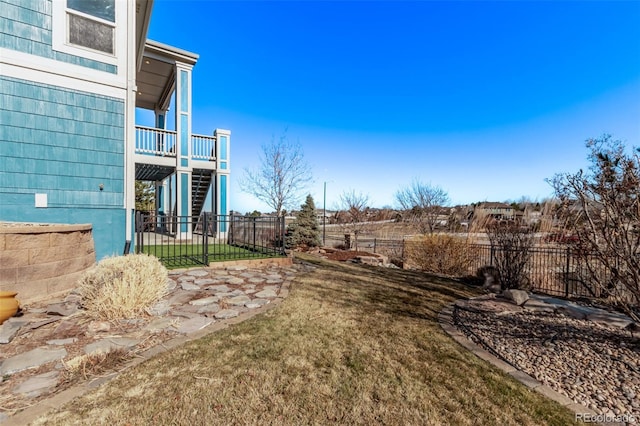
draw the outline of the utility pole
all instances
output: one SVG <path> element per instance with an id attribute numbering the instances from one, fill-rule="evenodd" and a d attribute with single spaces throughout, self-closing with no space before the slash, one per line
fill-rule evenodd
<path id="1" fill-rule="evenodd" d="M 326 246 L 326 182 L 327 184 L 326 180 L 324 183 L 323 200 L 323 246 Z"/>

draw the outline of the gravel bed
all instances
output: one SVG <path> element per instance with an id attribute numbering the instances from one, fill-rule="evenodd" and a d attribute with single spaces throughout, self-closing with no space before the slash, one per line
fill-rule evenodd
<path id="1" fill-rule="evenodd" d="M 471 340 L 507 362 L 576 402 L 590 408 L 600 415 L 611 417 L 625 416 L 633 424 L 640 424 L 640 339 L 623 329 L 603 325 L 590 321 L 570 318 L 558 313 L 521 311 L 496 313 L 475 311 L 457 307 L 454 311 L 454 320 L 457 327 Z"/>

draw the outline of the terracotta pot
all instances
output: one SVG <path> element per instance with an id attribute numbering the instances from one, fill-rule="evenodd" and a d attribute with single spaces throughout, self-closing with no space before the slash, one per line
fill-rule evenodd
<path id="1" fill-rule="evenodd" d="M 8 291 L 0 291 L 0 325 L 7 319 L 15 315 L 18 310 L 19 305 L 19 301 L 15 297 L 18 292 Z"/>

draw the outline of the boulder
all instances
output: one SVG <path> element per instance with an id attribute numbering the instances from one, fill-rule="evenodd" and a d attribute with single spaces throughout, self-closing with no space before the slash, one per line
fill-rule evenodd
<path id="1" fill-rule="evenodd" d="M 507 299 L 513 301 L 516 305 L 521 306 L 528 300 L 529 300 L 529 296 L 527 292 L 522 290 L 512 289 L 508 289 L 503 291 L 502 295 Z"/>

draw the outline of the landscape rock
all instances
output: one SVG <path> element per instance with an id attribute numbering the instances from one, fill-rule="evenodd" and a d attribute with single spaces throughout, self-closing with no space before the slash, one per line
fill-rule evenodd
<path id="1" fill-rule="evenodd" d="M 56 370 L 38 375 L 30 378 L 18 385 L 13 391 L 14 394 L 22 394 L 29 398 L 34 398 L 50 391 L 57 386 L 60 373 Z"/>
<path id="2" fill-rule="evenodd" d="M 207 291 L 211 291 L 217 293 L 227 293 L 231 291 L 231 287 L 230 289 L 227 285 L 216 285 L 214 286 L 210 286 L 206 288 Z"/>
<path id="3" fill-rule="evenodd" d="M 190 305 L 199 306 L 205 305 L 218 302 L 219 301 L 219 297 L 215 296 L 209 296 L 211 297 L 207 297 L 199 299 L 191 300 L 189 303 Z"/>
<path id="4" fill-rule="evenodd" d="M 507 299 L 513 301 L 516 305 L 521 306 L 528 300 L 529 300 L 529 296 L 526 291 L 515 289 L 508 289 L 503 291 L 502 295 Z"/>
<path id="5" fill-rule="evenodd" d="M 237 295 L 239 296 L 232 297 L 226 300 L 229 305 L 236 306 L 243 306 L 243 305 L 251 300 L 249 296 L 243 295 Z"/>
<path id="6" fill-rule="evenodd" d="M 75 343 L 79 339 L 72 337 L 64 339 L 55 339 L 46 341 L 47 345 L 58 346 L 62 346 L 71 344 Z"/>
<path id="7" fill-rule="evenodd" d="M 150 322 L 144 329 L 152 333 L 156 333 L 164 330 L 169 328 L 169 327 L 173 326 L 177 319 L 170 317 L 164 317 L 160 318 L 157 318 Z"/>
<path id="8" fill-rule="evenodd" d="M 236 265 L 234 266 L 230 266 L 226 268 L 227 270 L 232 271 L 244 271 L 248 269 L 247 266 L 243 265 Z"/>
<path id="9" fill-rule="evenodd" d="M 537 299 L 531 298 L 524 303 L 523 307 L 529 310 L 533 310 L 541 312 L 554 312 L 556 308 L 554 305 L 545 302 Z"/>
<path id="10" fill-rule="evenodd" d="M 277 293 L 273 290 L 269 289 L 266 289 L 254 294 L 256 298 L 259 298 L 266 299 L 271 298 L 275 298 L 277 297 Z"/>
<path id="11" fill-rule="evenodd" d="M 107 353 L 114 350 L 121 349 L 131 349 L 139 343 L 139 339 L 135 339 L 123 337 L 114 337 L 100 340 L 90 344 L 86 345 L 84 350 L 86 354 L 92 354 L 101 352 L 103 353 Z"/>
<path id="12" fill-rule="evenodd" d="M 217 304 L 216 303 L 213 303 L 202 306 L 197 311 L 198 314 L 202 314 L 206 316 L 212 316 L 216 313 L 220 311 L 221 307 Z"/>
<path id="13" fill-rule="evenodd" d="M 187 272 L 186 275 L 196 277 L 204 277 L 209 275 L 209 273 L 205 270 L 199 269 L 195 269 L 197 270 L 192 270 Z"/>
<path id="14" fill-rule="evenodd" d="M 161 300 L 154 305 L 146 310 L 149 315 L 156 316 L 161 316 L 166 315 L 169 311 L 171 306 L 168 300 Z"/>
<path id="15" fill-rule="evenodd" d="M 64 349 L 53 349 L 37 348 L 28 352 L 14 356 L 3 361 L 0 367 L 0 375 L 12 374 L 21 371 L 31 368 L 38 367 L 49 362 L 60 360 L 67 356 L 67 351 Z"/>
<path id="16" fill-rule="evenodd" d="M 215 314 L 215 318 L 218 319 L 226 319 L 236 317 L 240 314 L 237 310 L 225 309 L 226 310 L 222 310 Z"/>
<path id="17" fill-rule="evenodd" d="M 244 306 L 250 309 L 256 309 L 269 303 L 271 302 L 267 299 L 253 299 L 252 301 L 246 302 Z"/>
<path id="18" fill-rule="evenodd" d="M 595 312 L 588 315 L 587 318 L 589 321 L 593 321 L 602 324 L 611 325 L 620 328 L 624 329 L 632 323 L 632 319 L 622 314 L 608 312 L 604 312 Z"/>
<path id="19" fill-rule="evenodd" d="M 73 303 L 56 303 L 48 306 L 46 312 L 49 315 L 68 316 L 73 314 L 77 312 L 78 308 L 77 304 Z"/>
<path id="20" fill-rule="evenodd" d="M 20 320 L 14 318 L 10 318 L 0 325 L 0 344 L 7 344 L 11 342 L 15 337 L 22 326 L 28 323 L 28 321 Z"/>
<path id="21" fill-rule="evenodd" d="M 183 290 L 177 290 L 170 296 L 168 300 L 168 304 L 172 306 L 179 306 L 188 303 L 194 297 L 192 292 L 187 291 Z"/>
<path id="22" fill-rule="evenodd" d="M 565 305 L 563 306 L 559 306 L 556 308 L 556 312 L 568 317 L 582 320 L 586 319 L 588 315 L 592 312 L 592 310 L 578 306 Z"/>
<path id="23" fill-rule="evenodd" d="M 174 326 L 175 330 L 179 333 L 184 334 L 189 334 L 202 329 L 214 322 L 212 319 L 200 316 L 182 321 L 176 326 Z"/>
<path id="24" fill-rule="evenodd" d="M 173 280 L 169 278 L 167 280 L 166 288 L 167 292 L 171 292 L 172 291 L 177 287 L 177 283 Z"/>
<path id="25" fill-rule="evenodd" d="M 626 317 L 619 313 L 606 311 L 587 306 L 578 305 L 572 302 L 534 294 L 524 305 L 527 309 L 499 312 L 492 309 L 469 309 L 469 303 L 456 304 L 454 320 L 459 329 L 469 339 L 487 349 L 518 369 L 572 401 L 590 409 L 600 415 L 640 414 L 634 404 L 640 391 L 640 362 L 637 355 L 640 346 L 640 342 L 624 329 L 620 328 Z M 499 307 L 493 299 L 475 299 L 474 304 L 494 304 L 493 308 Z M 586 319 L 578 319 L 587 313 Z"/>
<path id="26" fill-rule="evenodd" d="M 182 289 L 188 291 L 196 291 L 201 289 L 199 285 L 193 284 L 189 282 L 183 282 L 180 284 Z"/>

